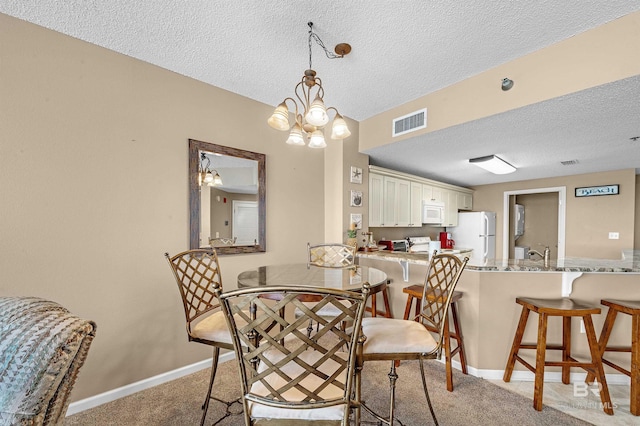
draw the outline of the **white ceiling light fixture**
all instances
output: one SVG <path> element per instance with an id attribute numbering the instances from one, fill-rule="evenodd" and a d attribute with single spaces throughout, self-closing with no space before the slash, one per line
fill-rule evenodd
<path id="1" fill-rule="evenodd" d="M 469 163 L 473 164 L 495 174 L 506 174 L 514 172 L 517 170 L 515 167 L 498 157 L 494 155 L 487 156 L 470 159 Z"/>
<path id="2" fill-rule="evenodd" d="M 351 46 L 346 43 L 341 43 L 335 46 L 335 54 L 327 50 L 322 41 L 313 31 L 313 23 L 308 21 L 309 31 L 308 43 L 309 47 L 309 66 L 301 80 L 295 87 L 294 92 L 301 105 L 301 108 L 295 99 L 288 97 L 276 107 L 275 111 L 268 120 L 268 124 L 274 129 L 291 132 L 286 142 L 292 145 L 306 145 L 305 139 L 309 141 L 309 148 L 326 148 L 323 131 L 325 126 L 329 121 L 328 111 L 333 109 L 335 113 L 332 129 L 331 138 L 335 140 L 343 140 L 351 134 L 345 121 L 335 107 L 326 108 L 323 101 L 324 91 L 321 80 L 312 68 L 312 39 L 323 48 L 329 59 L 341 58 L 351 52 Z M 289 110 L 286 101 L 292 101 L 295 108 L 295 122 L 292 127 L 289 121 Z M 315 87 L 315 93 L 311 92 Z"/>

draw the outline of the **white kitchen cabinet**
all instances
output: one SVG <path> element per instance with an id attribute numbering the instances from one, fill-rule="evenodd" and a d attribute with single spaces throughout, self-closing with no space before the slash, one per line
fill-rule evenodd
<path id="1" fill-rule="evenodd" d="M 443 226 L 457 226 L 458 222 L 458 207 L 457 192 L 449 190 L 442 189 L 442 200 L 445 204 L 444 215 L 444 221 Z"/>
<path id="2" fill-rule="evenodd" d="M 446 184 L 373 166 L 370 166 L 369 181 L 369 227 L 422 227 L 422 201 L 439 201 L 444 203 L 445 209 L 443 226 L 457 226 L 458 210 L 471 210 L 473 205 L 471 192 L 465 188 Z"/>
<path id="3" fill-rule="evenodd" d="M 419 219 L 415 225 L 410 225 L 413 223 L 412 216 L 416 214 L 412 210 L 411 200 L 412 184 L 409 180 L 369 173 L 369 227 L 398 227 L 421 226 Z M 421 205 L 421 192 L 419 200 Z"/>
<path id="4" fill-rule="evenodd" d="M 410 220 L 409 227 L 422 227 L 422 211 L 423 189 L 423 184 L 416 182 L 410 182 Z"/>
<path id="5" fill-rule="evenodd" d="M 458 192 L 457 195 L 457 201 L 458 203 L 457 208 L 460 210 L 467 210 L 469 211 L 473 209 L 473 198 L 472 194 L 468 193 Z"/>
<path id="6" fill-rule="evenodd" d="M 369 227 L 379 227 L 383 226 L 383 219 L 384 197 L 383 176 L 378 174 L 370 173 L 369 176 Z"/>

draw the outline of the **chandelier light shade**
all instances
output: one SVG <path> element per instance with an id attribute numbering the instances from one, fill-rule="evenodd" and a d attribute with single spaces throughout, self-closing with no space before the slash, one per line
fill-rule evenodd
<path id="1" fill-rule="evenodd" d="M 223 186 L 222 178 L 216 170 L 211 169 L 210 160 L 202 151 L 200 154 L 200 163 L 198 176 L 199 186 Z"/>
<path id="2" fill-rule="evenodd" d="M 490 155 L 488 156 L 480 157 L 469 160 L 470 163 L 482 168 L 492 173 L 497 174 L 506 174 L 511 173 L 516 171 L 516 168 L 510 164 L 499 157 L 494 155 Z"/>
<path id="3" fill-rule="evenodd" d="M 301 126 L 296 120 L 296 122 L 292 128 L 289 137 L 286 142 L 287 144 L 296 145 L 300 145 L 304 146 L 305 144 L 303 133 L 303 131 Z"/>
<path id="4" fill-rule="evenodd" d="M 335 48 L 336 54 L 328 51 L 321 40 L 313 31 L 313 23 L 309 21 L 309 68 L 305 71 L 301 80 L 295 87 L 294 92 L 297 99 L 286 97 L 283 102 L 278 105 L 268 120 L 268 125 L 277 130 L 290 132 L 286 143 L 293 145 L 304 145 L 308 143 L 309 148 L 322 148 L 327 147 L 324 136 L 324 127 L 330 122 L 329 110 L 333 110 L 335 114 L 331 134 L 331 139 L 340 140 L 347 138 L 351 133 L 344 119 L 334 107 L 326 107 L 323 99 L 324 91 L 321 80 L 312 68 L 312 39 L 324 49 L 327 58 L 334 59 L 343 57 L 351 51 L 351 47 L 345 43 L 338 44 Z M 292 126 L 290 122 L 290 112 L 286 101 L 293 103 L 295 120 Z"/>

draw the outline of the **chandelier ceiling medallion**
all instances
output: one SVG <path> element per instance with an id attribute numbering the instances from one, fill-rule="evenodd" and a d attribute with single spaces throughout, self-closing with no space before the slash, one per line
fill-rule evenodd
<path id="1" fill-rule="evenodd" d="M 316 76 L 316 72 L 312 68 L 312 40 L 322 47 L 329 59 L 341 58 L 351 52 L 351 46 L 346 43 L 341 43 L 335 46 L 335 54 L 327 50 L 322 41 L 313 31 L 313 23 L 308 21 L 309 31 L 308 43 L 309 49 L 309 66 L 301 80 L 296 86 L 294 91 L 301 108 L 295 99 L 288 97 L 276 107 L 275 111 L 268 120 L 268 124 L 275 129 L 283 131 L 290 131 L 289 137 L 286 142 L 293 145 L 305 145 L 307 140 L 309 148 L 323 148 L 327 146 L 324 137 L 323 128 L 329 121 L 328 110 L 335 110 L 335 115 L 332 126 L 331 139 L 340 140 L 347 138 L 351 134 L 345 121 L 336 108 L 332 107 L 326 108 L 323 100 L 324 92 L 321 79 Z M 295 122 L 292 127 L 289 120 L 289 110 L 286 101 L 292 101 L 295 107 Z"/>

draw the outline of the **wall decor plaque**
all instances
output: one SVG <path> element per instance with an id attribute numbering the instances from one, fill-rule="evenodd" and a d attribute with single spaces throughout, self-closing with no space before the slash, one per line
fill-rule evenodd
<path id="1" fill-rule="evenodd" d="M 619 195 L 619 184 L 609 185 L 586 187 L 575 188 L 575 197 L 587 197 L 591 196 L 614 195 Z"/>

